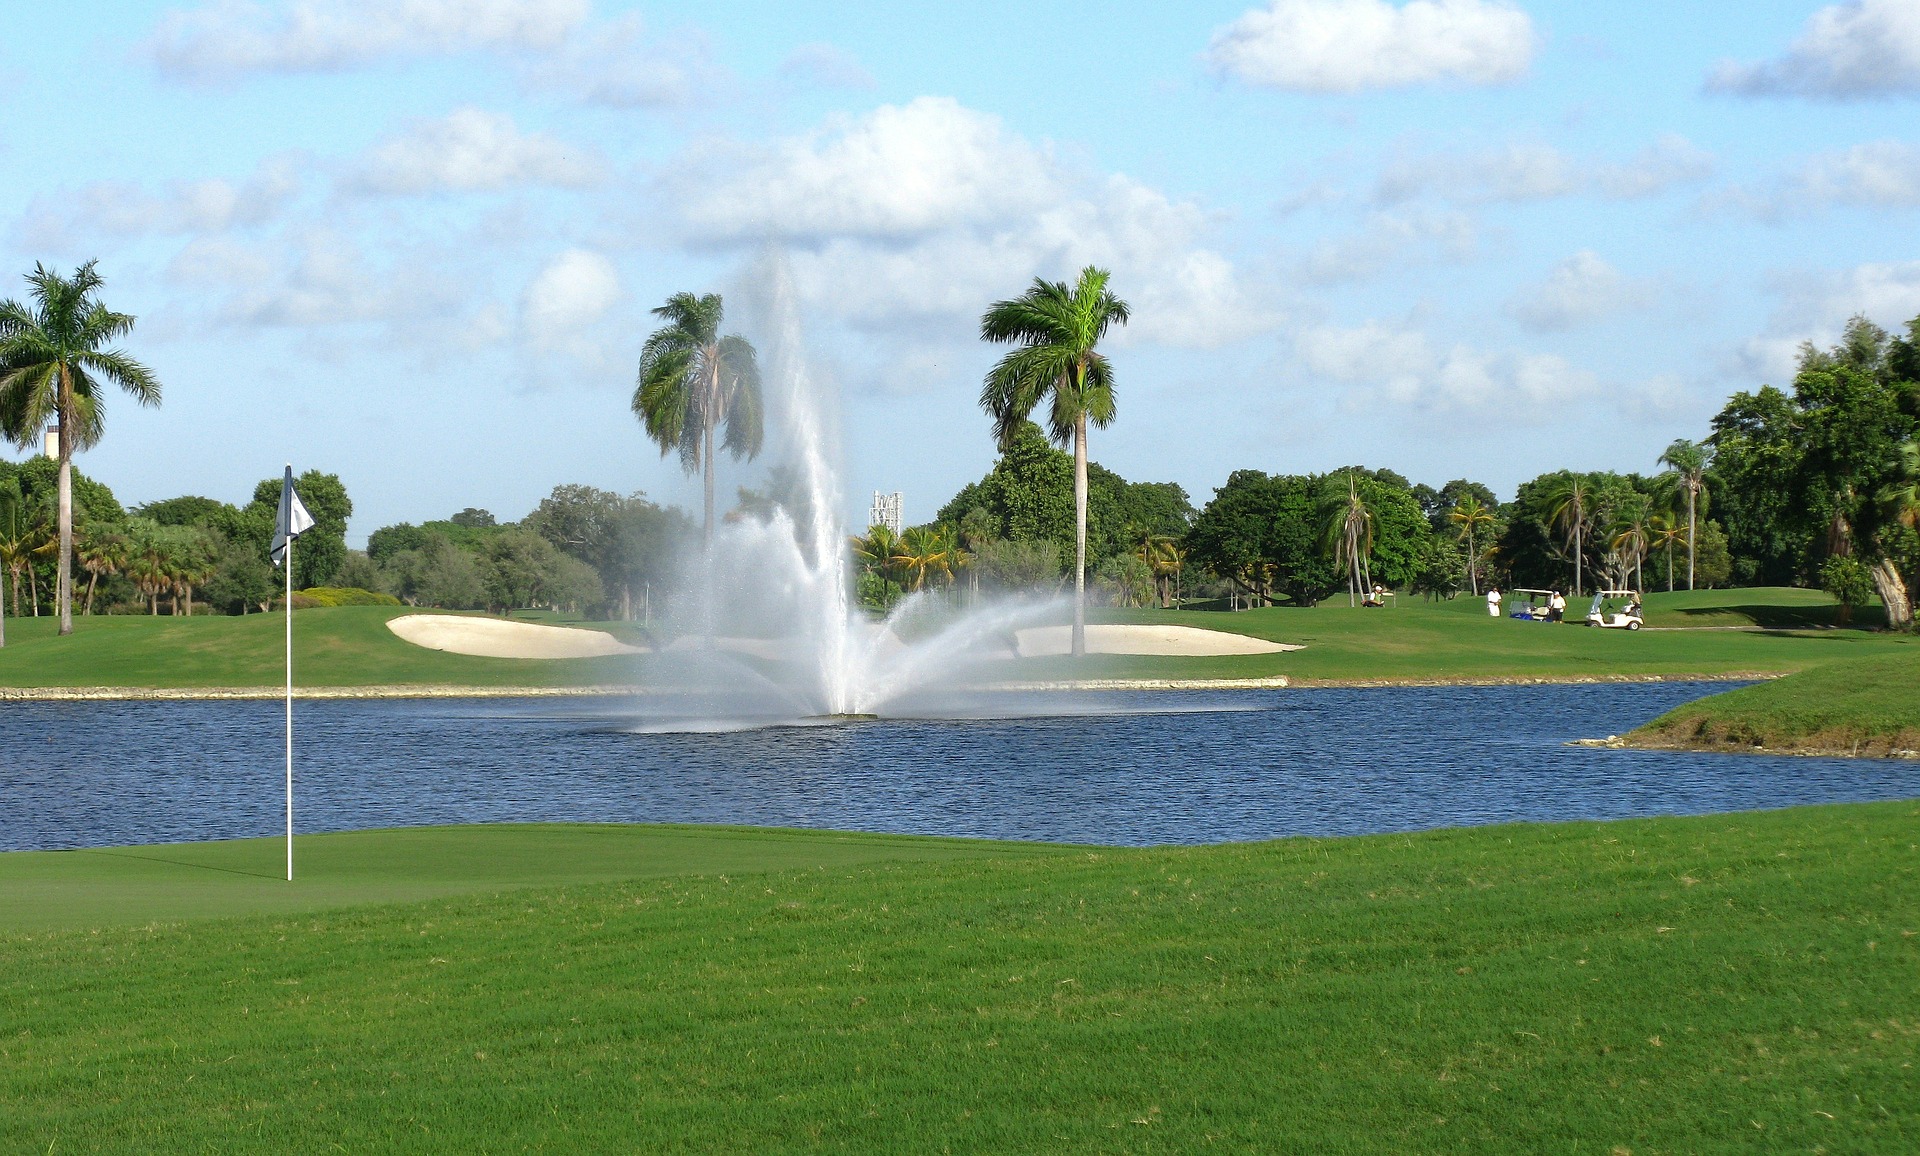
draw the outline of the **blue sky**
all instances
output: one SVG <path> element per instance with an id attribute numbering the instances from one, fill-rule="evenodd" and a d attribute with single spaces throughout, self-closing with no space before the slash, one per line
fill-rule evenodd
<path id="1" fill-rule="evenodd" d="M 111 305 L 141 317 L 130 346 L 161 373 L 164 407 L 114 406 L 106 439 L 81 462 L 131 503 L 190 492 L 239 501 L 286 460 L 341 473 L 357 503 L 352 535 L 477 504 L 516 518 L 561 481 L 688 501 L 695 489 L 647 443 L 626 408 L 649 309 L 676 290 L 725 291 L 743 327 L 764 311 L 766 254 L 781 254 L 805 326 L 811 373 L 840 392 L 850 516 L 873 488 L 904 490 L 913 521 L 986 469 L 993 451 L 974 397 L 994 353 L 973 337 L 985 304 L 1092 262 L 1109 267 L 1136 320 L 1113 340 L 1121 416 L 1093 439 L 1094 458 L 1134 479 L 1179 481 L 1202 502 L 1234 467 L 1298 473 L 1364 461 L 1436 484 L 1466 475 L 1500 490 L 1559 466 L 1648 470 L 1668 440 L 1697 435 L 1730 391 L 1787 379 L 1798 341 L 1829 341 L 1855 311 L 1893 328 L 1920 313 L 1920 145 L 1910 125 L 1920 82 L 1920 0 L 1665 5 L 1452 0 L 1076 5 L 718 2 L 683 8 L 570 0 L 220 0 L 14 7 L 0 63 L 0 295 L 18 295 L 31 265 L 99 258 Z"/>

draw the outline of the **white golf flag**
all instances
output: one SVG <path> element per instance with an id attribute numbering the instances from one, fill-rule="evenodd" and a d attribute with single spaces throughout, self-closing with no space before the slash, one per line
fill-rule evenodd
<path id="1" fill-rule="evenodd" d="M 305 507 L 294 488 L 294 481 L 290 464 L 286 468 L 271 549 L 272 562 L 277 566 L 284 560 L 289 542 L 314 525 L 314 520 Z"/>

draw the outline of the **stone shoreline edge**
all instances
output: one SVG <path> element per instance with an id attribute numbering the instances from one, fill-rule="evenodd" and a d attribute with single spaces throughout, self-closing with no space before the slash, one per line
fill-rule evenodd
<path id="1" fill-rule="evenodd" d="M 1187 691 L 1297 689 L 1363 689 L 1409 687 L 1488 687 L 1680 682 L 1753 682 L 1783 677 L 1777 670 L 1679 674 L 1556 675 L 1495 677 L 1343 679 L 1307 679 L 1284 676 L 1236 679 L 1106 679 L 1000 682 L 973 686 L 965 689 L 1002 692 L 1150 690 Z M 629 685 L 602 685 L 567 687 L 402 684 L 334 687 L 294 687 L 293 696 L 304 701 L 402 699 L 508 699 L 628 697 L 650 693 L 647 688 Z M 90 687 L 0 687 L 0 701 L 270 701 L 284 698 L 282 687 L 151 688 L 94 686 Z"/>

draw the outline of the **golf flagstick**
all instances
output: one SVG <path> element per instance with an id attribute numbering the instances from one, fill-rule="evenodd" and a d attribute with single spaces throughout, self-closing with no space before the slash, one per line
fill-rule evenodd
<path id="1" fill-rule="evenodd" d="M 285 726 L 286 738 L 286 768 L 285 772 L 287 879 L 291 883 L 293 876 L 293 692 L 293 615 L 292 552 L 294 539 L 315 524 L 296 492 L 290 463 L 285 470 L 271 553 L 274 564 L 283 567 L 285 582 L 286 648 Z"/>

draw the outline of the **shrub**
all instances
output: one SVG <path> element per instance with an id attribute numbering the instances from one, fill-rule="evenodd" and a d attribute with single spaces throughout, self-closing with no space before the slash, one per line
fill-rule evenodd
<path id="1" fill-rule="evenodd" d="M 400 600 L 391 595 L 352 587 L 317 587 L 296 592 L 295 608 L 308 604 L 321 607 L 368 605 L 401 606 Z"/>

